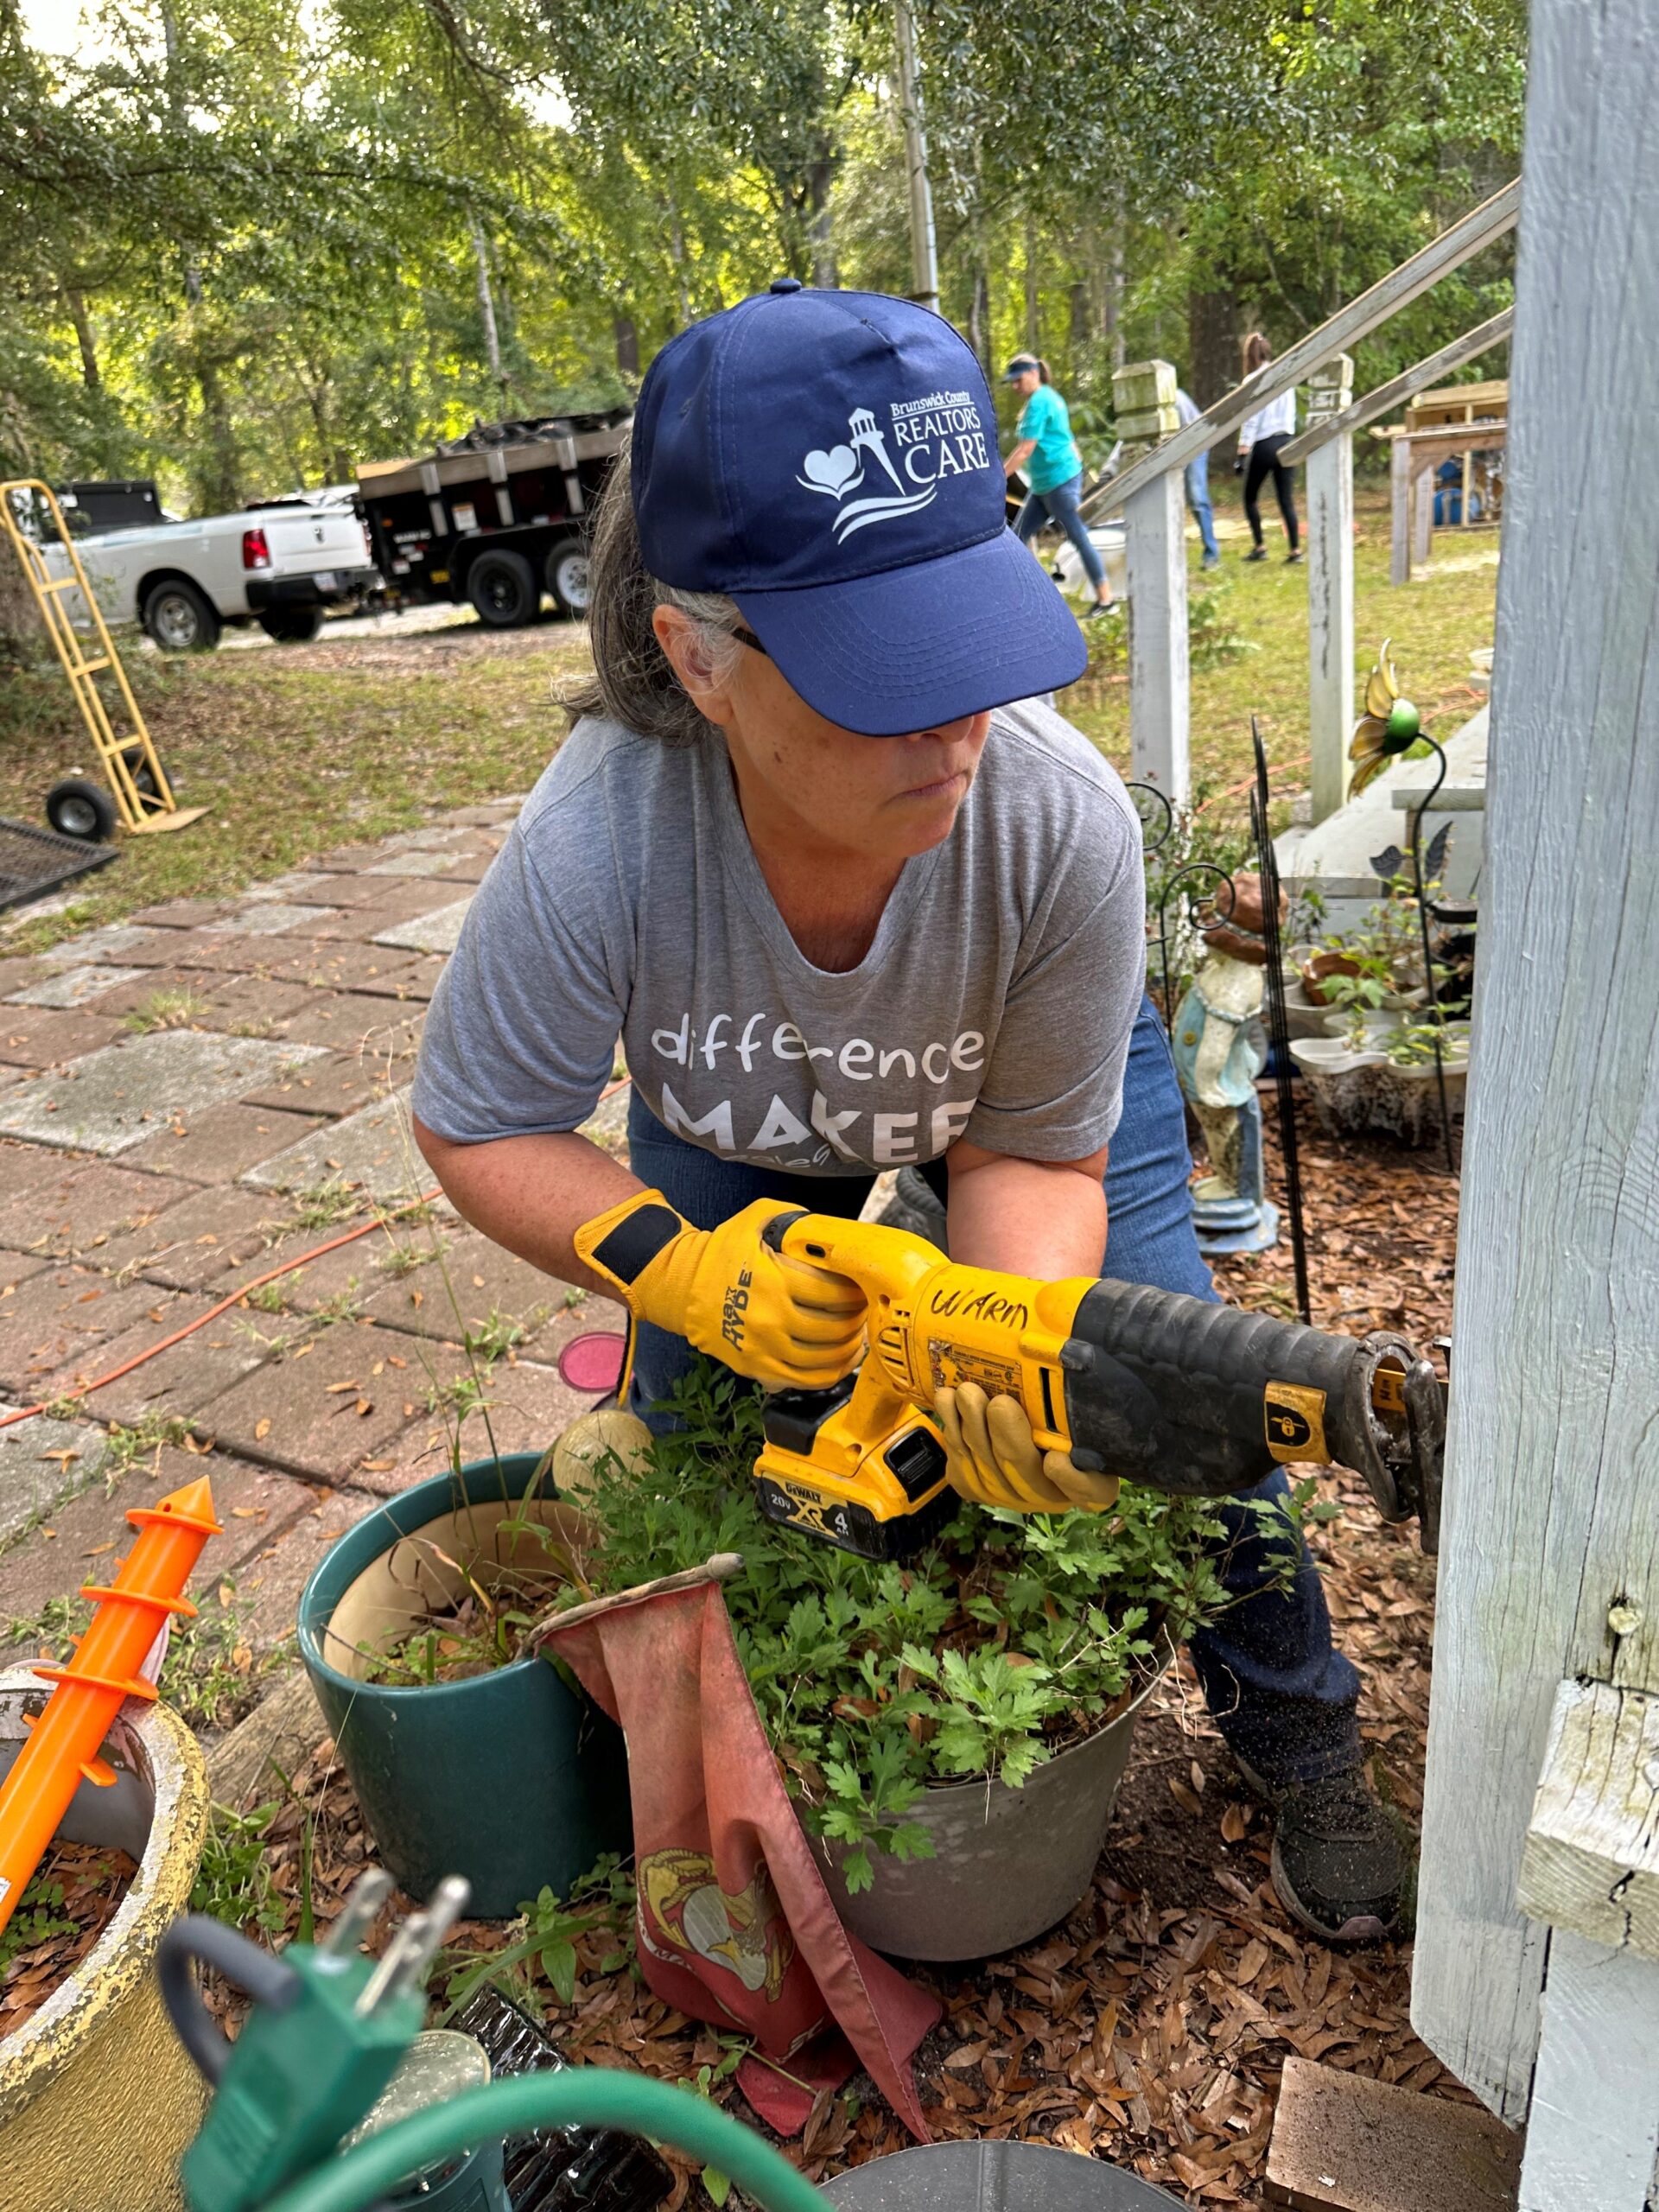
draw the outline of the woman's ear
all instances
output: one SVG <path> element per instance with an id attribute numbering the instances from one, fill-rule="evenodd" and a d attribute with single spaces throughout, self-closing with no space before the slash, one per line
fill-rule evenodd
<path id="1" fill-rule="evenodd" d="M 722 728 L 733 720 L 731 683 L 736 648 L 711 654 L 705 630 L 679 608 L 658 604 L 652 615 L 653 632 L 680 684 L 706 720 Z"/>

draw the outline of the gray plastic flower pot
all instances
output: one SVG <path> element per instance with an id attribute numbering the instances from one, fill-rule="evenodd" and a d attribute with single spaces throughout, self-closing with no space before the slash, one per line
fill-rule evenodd
<path id="1" fill-rule="evenodd" d="M 622 1732 L 541 1657 L 529 1657 L 468 1680 L 397 1688 L 367 1682 L 372 1652 L 418 1622 L 428 1603 L 455 1592 L 462 1558 L 485 1580 L 490 1560 L 504 1565 L 541 1552 L 536 1539 L 505 1532 L 539 1461 L 528 1452 L 476 1463 L 404 1491 L 355 1525 L 325 1555 L 303 1592 L 298 1618 L 301 1656 L 383 1862 L 409 1895 L 423 1900 L 444 1874 L 462 1874 L 472 1886 L 471 1912 L 480 1917 L 509 1917 L 545 1885 L 563 1896 L 603 1853 L 627 1851 L 632 1827 Z M 563 1512 L 545 1484 L 528 1512 L 551 1527 Z"/>
<path id="2" fill-rule="evenodd" d="M 932 1859 L 903 1859 L 873 1853 L 874 1886 L 854 1896 L 847 1889 L 842 1870 L 847 1847 L 813 1838 L 821 1871 L 845 1925 L 871 1948 L 891 1956 L 945 1962 L 988 1956 L 1023 1945 L 1064 1919 L 1088 1891 L 1128 1760 L 1136 1720 L 1157 1677 L 1098 1732 L 1039 1767 L 1018 1790 L 986 1779 L 932 1787 L 905 1817 L 926 1827 L 935 1847 Z"/>
<path id="3" fill-rule="evenodd" d="M 821 2193 L 842 2212 L 1165 2212 L 1182 2201 L 1114 2166 L 1057 2147 L 998 2140 L 935 2144 L 877 2158 L 823 2184 Z"/>

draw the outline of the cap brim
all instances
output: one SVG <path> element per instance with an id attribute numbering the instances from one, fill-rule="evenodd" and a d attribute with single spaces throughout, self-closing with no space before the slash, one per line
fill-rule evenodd
<path id="1" fill-rule="evenodd" d="M 814 709 L 843 728 L 871 736 L 895 736 L 934 728 L 1009 702 L 1068 686 L 1084 672 L 1089 658 L 1080 626 L 1059 593 L 1027 548 L 1006 528 L 995 537 L 931 560 L 830 584 L 774 592 L 738 591 L 735 603 L 789 683 Z"/>

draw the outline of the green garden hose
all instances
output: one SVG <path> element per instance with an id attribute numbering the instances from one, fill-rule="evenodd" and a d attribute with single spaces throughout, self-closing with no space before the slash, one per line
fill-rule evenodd
<path id="1" fill-rule="evenodd" d="M 761 2138 L 702 2097 L 646 2076 L 596 2066 L 506 2077 L 397 2123 L 315 2170 L 267 2202 L 261 2212 L 362 2212 L 411 2174 L 473 2149 L 486 2140 L 546 2129 L 613 2127 L 651 2137 L 727 2173 L 766 2212 L 824 2212 L 824 2201 L 817 2190 Z"/>

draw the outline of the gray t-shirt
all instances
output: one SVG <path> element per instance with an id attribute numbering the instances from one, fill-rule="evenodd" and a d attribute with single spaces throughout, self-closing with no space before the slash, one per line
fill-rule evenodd
<path id="1" fill-rule="evenodd" d="M 677 749 L 597 718 L 580 722 L 542 777 L 476 896 L 431 1004 L 413 1093 L 415 1113 L 440 1135 L 459 1143 L 577 1128 L 590 1115 L 611 1073 L 619 1037 L 638 1093 L 664 1125 L 701 1148 L 760 1166 L 811 1175 L 865 1173 L 938 1158 L 958 1136 L 995 1151 L 1044 1161 L 1083 1158 L 1107 1142 L 1119 1117 L 1122 1071 L 1145 974 L 1140 826 L 1121 782 L 1089 742 L 1048 707 L 1029 701 L 996 712 L 977 775 L 946 841 L 906 862 L 865 959 L 849 973 L 824 972 L 801 955 L 776 906 L 747 836 L 722 740 Z"/>

